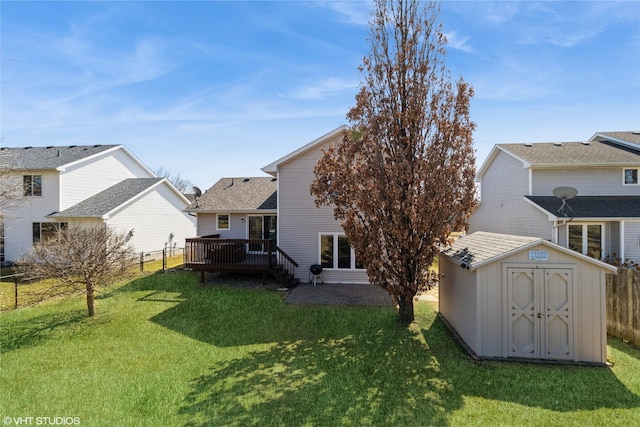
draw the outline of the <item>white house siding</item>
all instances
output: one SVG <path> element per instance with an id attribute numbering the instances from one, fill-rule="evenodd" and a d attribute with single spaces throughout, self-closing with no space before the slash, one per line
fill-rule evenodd
<path id="1" fill-rule="evenodd" d="M 33 222 L 55 222 L 44 217 L 59 210 L 59 200 L 60 190 L 58 178 L 58 172 L 48 171 L 30 171 L 25 174 L 42 175 L 42 196 L 26 197 L 15 209 L 7 211 L 5 218 L 5 259 L 15 261 L 25 254 L 32 247 L 33 231 Z M 21 187 L 22 182 L 18 183 Z"/>
<path id="2" fill-rule="evenodd" d="M 161 185 L 154 188 L 120 210 L 114 213 L 104 222 L 120 231 L 125 233 L 133 229 L 135 233 L 130 241 L 137 251 L 151 251 L 160 250 L 167 246 L 183 247 L 186 238 L 195 236 L 195 219 L 182 211 L 186 206 L 183 201 L 179 199 L 177 195 L 165 185 Z"/>
<path id="3" fill-rule="evenodd" d="M 550 240 L 552 223 L 549 222 L 546 215 L 524 200 L 523 196 L 529 194 L 529 170 L 524 168 L 521 162 L 502 152 L 498 152 L 491 166 L 482 177 L 481 194 L 481 204 L 473 213 L 470 218 L 470 232 L 482 231 L 538 237 Z"/>
<path id="4" fill-rule="evenodd" d="M 203 213 L 198 214 L 197 227 L 197 235 L 202 236 L 215 234 L 219 234 L 220 238 L 229 239 L 244 239 L 248 238 L 248 226 L 247 215 L 254 215 L 254 213 L 249 214 L 245 213 L 234 213 L 230 214 L 230 228 L 227 230 L 221 230 L 217 229 L 217 213 Z M 276 215 L 275 211 L 273 213 L 264 214 L 267 215 Z"/>
<path id="5" fill-rule="evenodd" d="M 624 186 L 622 180 L 623 167 L 582 167 L 580 168 L 544 169 L 534 169 L 532 184 L 533 195 L 540 196 L 548 196 L 553 195 L 553 189 L 557 187 L 571 187 L 575 188 L 580 196 L 630 195 L 640 195 L 640 186 Z"/>
<path id="6" fill-rule="evenodd" d="M 636 260 L 640 260 L 640 221 L 625 221 L 624 226 L 625 233 L 624 252 L 624 257 L 630 259 Z"/>
<path id="7" fill-rule="evenodd" d="M 305 283 L 309 278 L 308 274 L 310 265 L 319 263 L 319 233 L 343 233 L 342 225 L 333 218 L 333 207 L 315 207 L 314 198 L 310 193 L 309 187 L 314 178 L 313 170 L 322 153 L 321 148 L 317 146 L 280 165 L 278 171 L 278 245 L 300 265 L 296 270 L 296 276 Z M 368 283 L 368 278 L 365 271 L 359 270 L 336 270 L 324 269 L 318 280 L 327 283 Z M 326 142 L 331 143 L 336 140 Z"/>
<path id="8" fill-rule="evenodd" d="M 60 173 L 60 186 L 63 190 L 60 195 L 60 203 L 59 210 L 64 210 L 95 194 L 100 192 L 128 178 L 149 178 L 153 176 L 121 149 L 104 152 L 98 157 L 92 158 L 69 167 L 64 171 Z"/>
<path id="9" fill-rule="evenodd" d="M 478 320 L 479 313 L 478 296 L 480 290 L 476 282 L 476 274 L 460 267 L 445 256 L 441 255 L 439 259 L 439 272 L 444 275 L 440 278 L 439 288 L 439 311 L 455 329 L 468 346 L 477 354 L 481 354 L 480 340 L 481 336 L 479 328 L 480 324 Z"/>

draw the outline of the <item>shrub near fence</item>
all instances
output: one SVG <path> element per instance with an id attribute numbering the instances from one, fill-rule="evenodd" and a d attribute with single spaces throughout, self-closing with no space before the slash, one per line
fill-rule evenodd
<path id="1" fill-rule="evenodd" d="M 614 336 L 632 344 L 637 347 L 640 347 L 640 270 L 619 267 L 617 275 L 607 275 L 606 289 L 607 309 L 607 330 L 608 334 Z"/>
<path id="2" fill-rule="evenodd" d="M 53 279 L 44 280 L 25 276 L 24 274 L 4 274 L 7 269 L 3 269 L 3 274 L 0 278 L 0 312 L 6 311 L 39 303 L 60 296 L 56 294 L 66 294 L 67 289 L 52 283 Z M 134 274 L 138 268 L 140 272 L 151 273 L 175 268 L 184 265 L 184 249 L 173 247 L 155 251 L 142 252 L 130 261 Z"/>

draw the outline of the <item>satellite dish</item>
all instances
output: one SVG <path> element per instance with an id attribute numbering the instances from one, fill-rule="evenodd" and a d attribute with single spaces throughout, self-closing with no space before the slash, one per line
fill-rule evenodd
<path id="1" fill-rule="evenodd" d="M 558 187 L 553 190 L 553 195 L 562 201 L 560 208 L 556 211 L 567 217 L 571 216 L 565 212 L 565 208 L 568 208 L 573 214 L 575 217 L 575 213 L 573 210 L 565 201 L 575 198 L 577 194 L 577 189 L 570 187 Z"/>
<path id="2" fill-rule="evenodd" d="M 565 200 L 569 200 L 577 196 L 577 191 L 575 188 L 569 187 L 558 187 L 553 190 L 553 194 L 555 197 L 560 199 L 564 201 Z"/>
<path id="3" fill-rule="evenodd" d="M 201 197 L 202 193 L 201 189 L 199 187 L 195 186 L 193 186 L 193 191 L 196 198 L 197 198 Z"/>

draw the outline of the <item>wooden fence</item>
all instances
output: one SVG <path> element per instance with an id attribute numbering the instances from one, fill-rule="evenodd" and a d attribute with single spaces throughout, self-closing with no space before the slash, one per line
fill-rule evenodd
<path id="1" fill-rule="evenodd" d="M 608 334 L 619 338 L 637 347 L 640 347 L 640 270 L 625 268 L 618 268 L 618 275 L 607 275 L 606 291 L 607 305 L 607 330 Z"/>

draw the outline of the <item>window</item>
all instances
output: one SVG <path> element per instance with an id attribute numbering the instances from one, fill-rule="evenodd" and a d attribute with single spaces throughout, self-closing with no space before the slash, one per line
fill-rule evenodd
<path id="1" fill-rule="evenodd" d="M 640 169 L 636 168 L 626 168 L 624 169 L 623 170 L 623 185 L 637 185 L 640 183 L 639 180 L 639 171 Z"/>
<path id="2" fill-rule="evenodd" d="M 347 238 L 344 234 L 332 233 L 320 234 L 320 263 L 324 268 L 333 269 L 362 269 L 365 267 L 356 258 L 353 249 L 350 245 Z"/>
<path id="3" fill-rule="evenodd" d="M 42 196 L 42 175 L 23 175 L 23 182 L 24 196 Z"/>
<path id="4" fill-rule="evenodd" d="M 569 248 L 578 252 L 596 259 L 602 259 L 603 253 L 603 224 L 569 224 L 567 232 L 568 232 L 568 240 Z"/>
<path id="5" fill-rule="evenodd" d="M 47 222 L 43 223 L 33 223 L 33 243 L 38 243 L 36 242 L 47 240 L 55 236 L 59 230 L 66 230 L 68 225 L 67 223 L 60 223 Z"/>
<path id="6" fill-rule="evenodd" d="M 217 229 L 220 230 L 228 230 L 230 229 L 230 225 L 229 214 L 218 214 L 217 217 Z"/>

